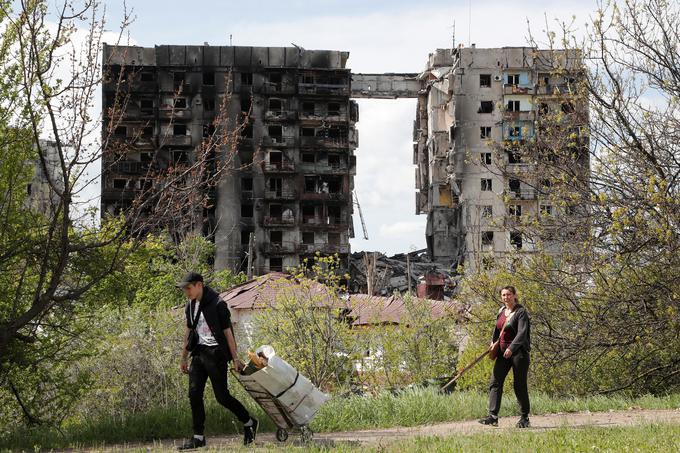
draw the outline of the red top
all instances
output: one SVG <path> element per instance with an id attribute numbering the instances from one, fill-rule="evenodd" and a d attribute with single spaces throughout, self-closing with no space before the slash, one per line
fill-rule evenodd
<path id="1" fill-rule="evenodd" d="M 502 333 L 500 339 L 500 349 L 504 352 L 514 339 L 516 334 L 512 328 L 506 328 Z M 503 309 L 497 321 L 496 328 L 501 332 L 506 321 L 505 309 Z"/>

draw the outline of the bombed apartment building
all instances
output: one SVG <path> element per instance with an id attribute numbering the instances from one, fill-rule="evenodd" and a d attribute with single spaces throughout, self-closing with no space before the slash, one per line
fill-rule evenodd
<path id="1" fill-rule="evenodd" d="M 110 80 L 103 85 L 104 106 L 111 106 L 121 85 L 128 96 L 124 114 L 112 129 L 105 116 L 103 128 L 113 130 L 116 137 L 133 145 L 114 165 L 103 164 L 102 187 L 102 215 L 115 214 L 129 207 L 137 191 L 143 188 L 150 168 L 161 169 L 191 163 L 202 140 L 214 132 L 215 118 L 223 105 L 239 127 L 237 144 L 228 168 L 210 195 L 210 204 L 200 212 L 199 228 L 216 243 L 216 268 L 245 269 L 251 234 L 255 275 L 301 265 L 303 259 L 317 254 L 337 254 L 346 265 L 352 231 L 352 194 L 356 162 L 354 153 L 358 139 L 354 125 L 358 120 L 358 106 L 350 98 L 350 69 L 345 67 L 349 52 L 305 50 L 301 48 L 206 46 L 157 46 L 153 48 L 105 46 L 103 60 Z"/>
<path id="2" fill-rule="evenodd" d="M 416 166 L 416 213 L 427 215 L 426 239 L 431 258 L 436 262 L 465 265 L 469 269 L 477 268 L 487 260 L 494 260 L 511 252 L 515 255 L 533 251 L 536 246 L 528 235 L 517 227 L 522 219 L 532 218 L 540 220 L 562 215 L 553 197 L 549 196 L 550 180 L 541 165 L 514 152 L 515 147 L 533 141 L 541 132 L 537 120 L 551 109 L 569 113 L 575 106 L 564 102 L 579 71 L 581 61 L 576 52 L 552 52 L 523 47 L 478 49 L 473 46 L 469 48 L 439 49 L 430 55 L 426 71 L 419 75 L 423 88 L 418 98 L 417 113 L 414 129 L 414 162 Z M 587 150 L 576 158 L 585 174 L 588 170 L 587 135 L 576 139 Z M 584 129 L 576 120 L 561 135 L 580 134 Z M 556 57 L 561 61 L 562 71 L 554 70 Z M 587 119 L 587 107 L 578 106 L 581 111 Z"/>

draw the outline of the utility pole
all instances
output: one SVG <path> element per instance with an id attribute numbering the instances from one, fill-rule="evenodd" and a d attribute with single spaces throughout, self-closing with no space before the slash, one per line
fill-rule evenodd
<path id="1" fill-rule="evenodd" d="M 410 253 L 407 253 L 406 257 L 407 265 L 407 272 L 408 290 L 408 294 L 411 295 L 412 293 L 411 280 L 411 276 L 410 257 Z"/>
<path id="2" fill-rule="evenodd" d="M 248 253 L 247 272 L 247 279 L 250 280 L 253 278 L 253 257 L 254 241 L 255 239 L 253 231 L 249 235 Z"/>

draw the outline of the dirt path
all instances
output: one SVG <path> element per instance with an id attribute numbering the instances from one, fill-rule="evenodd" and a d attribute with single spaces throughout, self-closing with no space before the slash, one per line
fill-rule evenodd
<path id="1" fill-rule="evenodd" d="M 337 444 L 387 444 L 406 438 L 421 436 L 448 436 L 458 433 L 462 434 L 515 429 L 516 417 L 501 418 L 498 428 L 483 426 L 474 420 L 468 421 L 451 422 L 407 428 L 396 428 L 314 434 L 315 444 L 331 447 Z M 563 427 L 612 426 L 627 426 L 648 423 L 673 423 L 680 424 L 680 409 L 670 410 L 649 410 L 634 409 L 625 411 L 562 413 L 531 416 L 531 430 L 545 430 Z M 136 444 L 114 446 L 108 451 L 117 451 L 131 449 L 143 450 L 158 449 L 172 449 L 181 444 L 182 440 L 166 440 L 148 444 Z M 210 449 L 230 449 L 240 446 L 241 436 L 228 436 L 208 438 Z M 278 443 L 272 433 L 263 433 L 258 435 L 257 444 L 271 448 L 286 445 Z M 298 435 L 291 433 L 288 442 L 297 442 Z"/>

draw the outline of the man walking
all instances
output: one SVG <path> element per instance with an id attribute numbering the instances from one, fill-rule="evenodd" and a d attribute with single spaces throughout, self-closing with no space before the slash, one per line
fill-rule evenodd
<path id="1" fill-rule="evenodd" d="M 185 309 L 186 325 L 180 367 L 182 372 L 189 375 L 189 396 L 192 413 L 193 429 L 194 436 L 180 447 L 180 450 L 195 449 L 206 445 L 204 434 L 205 412 L 203 397 L 207 379 L 210 378 L 216 399 L 220 404 L 231 411 L 244 425 L 244 446 L 254 442 L 257 431 L 258 421 L 250 416 L 246 408 L 230 394 L 228 387 L 228 361 L 233 360 L 234 371 L 240 372 L 244 365 L 239 361 L 228 306 L 213 289 L 204 285 L 203 276 L 192 271 L 176 287 L 183 289 L 185 295 L 189 300 Z M 187 360 L 190 351 L 192 359 L 190 367 Z"/>

